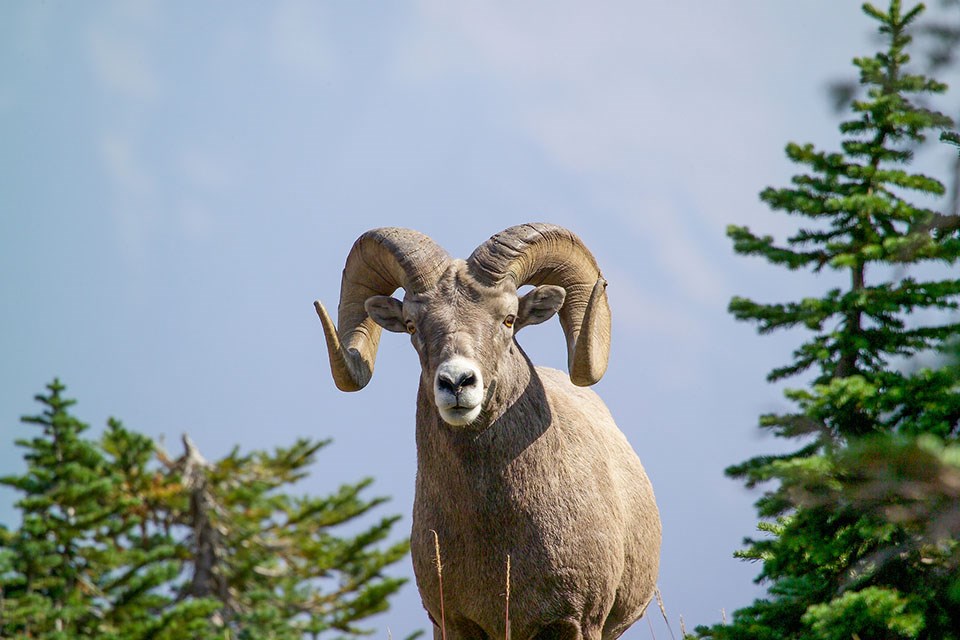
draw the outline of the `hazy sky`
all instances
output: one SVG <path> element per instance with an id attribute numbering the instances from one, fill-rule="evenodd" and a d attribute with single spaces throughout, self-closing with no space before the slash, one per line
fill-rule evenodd
<path id="1" fill-rule="evenodd" d="M 340 394 L 333 385 L 312 300 L 336 307 L 342 264 L 355 237 L 375 226 L 407 226 L 429 234 L 455 256 L 464 257 L 494 232 L 525 221 L 550 221 L 573 228 L 594 252 L 609 282 L 614 329 L 610 368 L 597 389 L 640 455 L 653 481 L 665 525 L 660 585 L 676 632 L 679 613 L 692 625 L 713 622 L 761 593 L 751 582 L 758 569 L 731 558 L 754 527 L 753 495 L 721 474 L 724 467 L 782 445 L 757 437 L 757 414 L 786 407 L 779 389 L 764 383 L 765 372 L 786 362 L 800 335 L 759 337 L 724 311 L 732 294 L 779 301 L 826 288 L 831 275 L 818 280 L 734 256 L 723 230 L 731 222 L 776 234 L 790 228 L 785 216 L 770 213 L 756 198 L 763 186 L 784 184 L 794 171 L 781 152 L 788 139 L 835 147 L 835 121 L 824 92 L 828 80 L 852 75 L 851 57 L 870 53 L 869 26 L 856 1 L 576 2 L 52 2 L 0 3 L 0 474 L 23 468 L 12 439 L 33 434 L 17 417 L 37 411 L 31 397 L 56 375 L 66 383 L 79 416 L 100 431 L 108 416 L 165 441 L 179 454 L 179 434 L 189 432 L 208 459 L 225 454 L 235 443 L 246 449 L 290 444 L 298 436 L 335 439 L 301 489 L 315 494 L 367 475 L 377 478 L 372 494 L 394 497 L 379 514 L 403 513 L 397 536 L 408 532 L 415 468 L 413 421 L 419 363 L 407 339 L 385 334 L 372 383 L 359 394 Z M 412 583 L 377 622 L 377 638 L 398 637 L 428 625 Z M 519 339 L 537 363 L 562 368 L 566 355 L 558 322 L 525 330 Z M 13 523 L 12 492 L 0 492 L 0 522 Z M 649 638 L 645 622 L 625 637 Z M 408 560 L 396 571 L 412 576 Z"/>

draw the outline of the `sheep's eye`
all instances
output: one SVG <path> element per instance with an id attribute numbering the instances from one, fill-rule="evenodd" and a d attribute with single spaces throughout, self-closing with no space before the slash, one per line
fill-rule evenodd
<path id="1" fill-rule="evenodd" d="M 508 315 L 504 320 L 503 322 L 504 326 L 508 328 L 512 328 L 514 326 L 515 320 L 515 316 L 513 315 Z"/>
<path id="2" fill-rule="evenodd" d="M 408 333 L 412 335 L 416 333 L 416 327 L 413 322 L 408 322 L 406 325 L 406 329 Z"/>

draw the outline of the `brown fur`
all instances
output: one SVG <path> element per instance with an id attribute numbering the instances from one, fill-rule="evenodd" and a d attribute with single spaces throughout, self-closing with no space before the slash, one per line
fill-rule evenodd
<path id="1" fill-rule="evenodd" d="M 415 328 L 411 339 L 421 358 L 422 374 L 417 402 L 416 433 L 418 464 L 411 545 L 416 579 L 425 606 L 435 622 L 441 619 L 433 530 L 437 533 L 442 554 L 446 635 L 449 640 L 503 638 L 506 556 L 511 556 L 511 636 L 518 640 L 537 638 L 615 639 L 642 615 L 653 596 L 659 561 L 660 521 L 651 485 L 636 455 L 599 397 L 591 389 L 574 386 L 566 374 L 550 369 L 533 367 L 504 323 L 505 316 L 517 315 L 516 328 L 543 321 L 555 311 L 531 296 L 521 303 L 511 279 L 494 286 L 478 284 L 463 261 L 453 261 L 433 288 L 406 296 L 402 304 L 378 297 L 366 306 L 377 323 L 393 331 Z M 452 427 L 441 419 L 434 401 L 434 374 L 439 364 L 452 355 L 467 356 L 480 364 L 485 394 L 480 417 L 466 427 Z M 541 286 L 539 296 L 551 293 Z"/>

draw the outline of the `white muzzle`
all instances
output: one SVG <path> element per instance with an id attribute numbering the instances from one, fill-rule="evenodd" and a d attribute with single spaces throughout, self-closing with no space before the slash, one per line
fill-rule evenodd
<path id="1" fill-rule="evenodd" d="M 481 412 L 484 388 L 482 375 L 479 368 L 475 362 L 462 356 L 454 356 L 440 365 L 437 370 L 434 381 L 435 402 L 443 420 L 451 426 L 466 426 L 473 422 Z"/>

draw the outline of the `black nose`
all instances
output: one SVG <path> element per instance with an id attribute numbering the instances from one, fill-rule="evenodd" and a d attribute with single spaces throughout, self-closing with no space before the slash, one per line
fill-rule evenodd
<path id="1" fill-rule="evenodd" d="M 441 372 L 438 376 L 438 387 L 443 390 L 456 394 L 460 393 L 463 389 L 475 385 L 477 381 L 474 372 L 463 372 L 457 375 L 455 379 L 445 372 Z"/>

